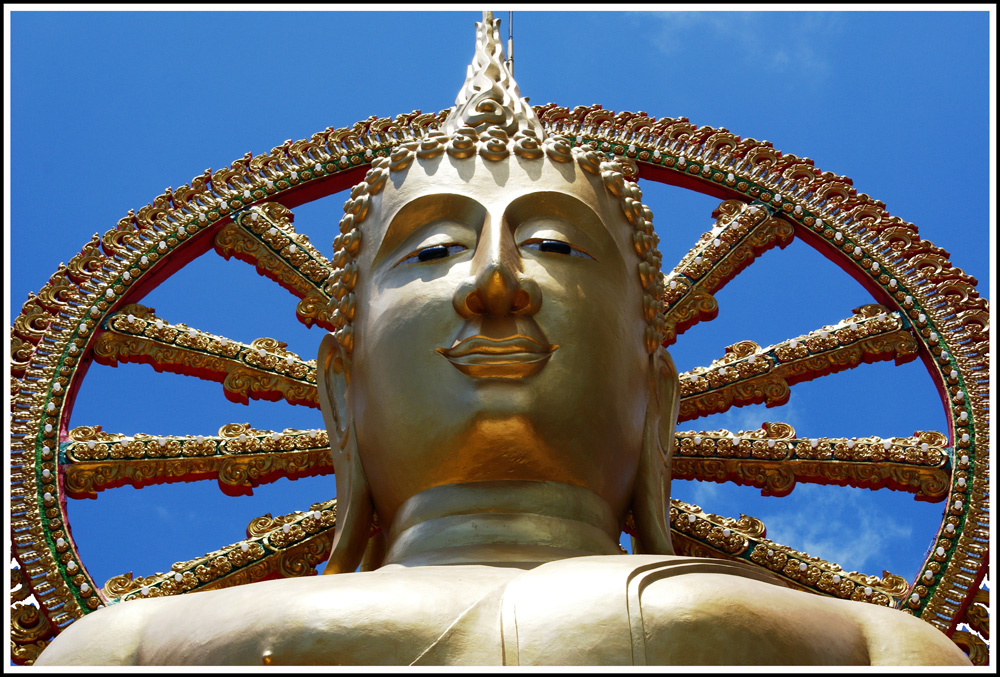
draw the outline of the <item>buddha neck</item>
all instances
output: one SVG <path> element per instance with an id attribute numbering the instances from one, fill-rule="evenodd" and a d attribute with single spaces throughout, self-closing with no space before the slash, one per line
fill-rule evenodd
<path id="1" fill-rule="evenodd" d="M 620 531 L 619 522 L 605 501 L 589 490 L 578 486 L 549 481 L 518 481 L 512 480 L 453 484 L 434 487 L 413 496 L 402 504 L 387 532 L 387 550 L 383 563 L 407 566 L 455 564 L 485 564 L 498 566 L 529 567 L 548 561 L 586 555 L 622 554 L 617 541 Z"/>

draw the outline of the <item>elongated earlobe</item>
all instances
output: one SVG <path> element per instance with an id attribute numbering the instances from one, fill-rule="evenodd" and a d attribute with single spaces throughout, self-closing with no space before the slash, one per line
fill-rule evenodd
<path id="1" fill-rule="evenodd" d="M 674 554 L 670 535 L 669 510 L 670 463 L 673 449 L 674 434 L 679 408 L 679 381 L 676 368 L 668 352 L 661 347 L 650 357 L 650 369 L 649 392 L 642 450 L 633 495 L 632 512 L 636 529 L 636 554 L 642 553 L 668 555 Z"/>
<path id="2" fill-rule="evenodd" d="M 331 335 L 327 335 L 321 343 L 317 363 L 317 381 L 319 398 L 325 425 L 328 431 L 336 479 L 337 509 L 335 531 L 331 556 L 323 574 L 354 572 L 361 561 L 368 543 L 373 513 L 370 491 L 360 460 L 348 400 L 350 358 L 338 341 Z"/>

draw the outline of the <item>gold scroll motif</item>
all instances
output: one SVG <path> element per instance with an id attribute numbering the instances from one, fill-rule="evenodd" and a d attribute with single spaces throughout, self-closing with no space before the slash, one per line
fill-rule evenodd
<path id="1" fill-rule="evenodd" d="M 915 432 L 913 437 L 884 439 L 879 437 L 798 439 L 792 427 L 782 423 L 766 423 L 760 430 L 732 432 L 724 430 L 689 432 L 678 432 L 671 464 L 673 478 L 735 483 L 760 488 L 763 495 L 784 496 L 792 491 L 797 482 L 846 485 L 874 489 L 885 487 L 912 492 L 922 499 L 938 501 L 946 497 L 950 484 L 950 468 L 946 436 L 937 432 Z"/>
<path id="2" fill-rule="evenodd" d="M 909 491 L 929 500 L 941 500 L 948 490 L 946 437 L 936 432 L 919 432 L 910 438 L 796 439 L 794 430 L 785 424 L 771 423 L 764 429 L 734 433 L 725 430 L 677 433 L 672 466 L 674 478 L 733 482 L 760 488 L 765 495 L 787 495 L 798 481 L 828 483 L 875 488 L 884 486 Z M 71 442 L 64 448 L 66 489 L 71 498 L 94 497 L 98 491 L 126 483 L 139 486 L 193 478 L 217 479 L 224 493 L 247 494 L 255 487 L 281 477 L 333 473 L 325 430 L 271 432 L 251 429 L 248 424 L 229 424 L 220 429 L 218 437 L 136 435 L 132 437 L 105 433 L 98 428 L 80 427 L 69 431 Z"/>
<path id="3" fill-rule="evenodd" d="M 150 364 L 156 369 L 222 382 L 226 398 L 234 402 L 247 403 L 249 398 L 276 401 L 283 398 L 289 402 L 319 408 L 316 390 L 315 360 L 306 361 L 285 349 L 285 343 L 269 338 L 259 338 L 247 345 L 191 328 L 184 324 L 169 324 L 154 315 L 151 309 L 132 303 L 107 320 L 106 329 L 98 338 L 94 346 L 94 359 L 101 364 L 115 367 L 120 362 L 134 362 Z"/>
<path id="4" fill-rule="evenodd" d="M 778 575 L 791 587 L 808 592 L 886 606 L 895 606 L 907 592 L 907 581 L 901 577 L 885 572 L 881 578 L 853 572 L 844 572 L 839 565 L 794 550 L 765 538 L 765 526 L 760 520 L 744 515 L 737 520 L 703 512 L 698 506 L 671 498 L 670 505 L 671 534 L 676 554 L 731 559 L 758 565 Z"/>
<path id="5" fill-rule="evenodd" d="M 315 323 L 331 331 L 335 328 L 327 310 L 329 298 L 323 287 L 333 270 L 333 264 L 310 243 L 306 234 L 296 233 L 291 224 L 294 218 L 292 212 L 277 202 L 269 202 L 248 209 L 240 213 L 216 235 L 214 242 L 215 251 L 227 259 L 233 256 L 242 261 L 254 264 L 259 274 L 273 280 L 301 299 L 296 309 L 297 318 L 308 327 Z"/>
<path id="6" fill-rule="evenodd" d="M 764 538 L 764 525 L 757 519 L 742 515 L 739 521 L 705 513 L 697 506 L 672 499 L 670 511 L 671 531 L 676 554 L 733 559 L 758 565 L 778 575 L 791 587 L 808 592 L 886 606 L 895 606 L 906 592 L 908 586 L 904 578 L 885 572 L 881 578 L 853 572 L 844 572 L 840 566 L 792 549 Z"/>
<path id="7" fill-rule="evenodd" d="M 310 506 L 310 511 L 273 517 L 269 514 L 253 519 L 247 527 L 247 539 L 192 560 L 175 563 L 169 572 L 138 578 L 129 573 L 109 579 L 102 590 L 108 599 L 125 601 L 146 597 L 173 595 L 245 584 L 271 576 L 286 577 L 308 575 L 329 556 L 336 516 L 336 498 Z M 670 508 L 671 532 L 678 554 L 736 559 L 766 567 L 779 575 L 792 587 L 810 592 L 889 606 L 906 592 L 906 581 L 885 571 L 882 579 L 853 572 L 845 572 L 837 565 L 793 550 L 764 538 L 766 531 L 761 520 L 743 515 L 738 520 L 705 513 L 697 506 L 671 499 Z M 758 550 L 772 554 L 765 556 L 754 556 Z"/>
<path id="8" fill-rule="evenodd" d="M 794 233 L 792 225 L 782 218 L 772 217 L 769 208 L 736 200 L 724 200 L 712 213 L 717 222 L 713 229 L 703 234 L 696 244 L 664 279 L 664 289 L 666 332 L 665 346 L 673 344 L 677 336 L 698 322 L 714 319 L 718 312 L 718 305 L 713 295 L 764 252 L 776 246 L 783 248 L 792 241 Z"/>
<path id="9" fill-rule="evenodd" d="M 963 621 L 969 625 L 971 629 L 983 636 L 988 641 L 990 637 L 989 618 L 989 591 L 981 587 L 976 593 L 972 601 L 967 608 L 964 616 Z"/>
<path id="10" fill-rule="evenodd" d="M 276 517 L 269 514 L 253 519 L 247 527 L 247 539 L 191 560 L 173 564 L 169 572 L 134 579 L 131 572 L 111 578 L 102 589 L 109 602 L 174 595 L 246 584 L 276 576 L 283 578 L 314 574 L 314 567 L 328 557 L 332 543 L 336 514 L 336 498 L 312 505 L 308 512 L 298 512 Z"/>
<path id="11" fill-rule="evenodd" d="M 18 664 L 31 665 L 44 648 L 48 645 L 49 641 L 54 634 L 54 630 L 45 615 L 35 605 L 18 603 L 11 606 L 10 647 L 12 660 Z"/>
<path id="12" fill-rule="evenodd" d="M 956 629 L 951 636 L 952 641 L 968 655 L 971 662 L 977 666 L 982 666 L 989 665 L 989 646 L 979 637 L 973 633 Z"/>
<path id="13" fill-rule="evenodd" d="M 707 367 L 697 367 L 679 376 L 682 397 L 678 421 L 683 421 L 726 411 L 731 407 L 766 402 L 768 407 L 784 404 L 790 395 L 790 385 L 858 366 L 861 362 L 894 359 L 898 365 L 917 357 L 917 342 L 897 312 L 890 313 L 883 306 L 872 304 L 855 310 L 853 316 L 838 323 L 763 349 L 752 341 L 743 341 L 726 348 L 726 354 Z"/>
<path id="14" fill-rule="evenodd" d="M 217 479 L 221 490 L 228 495 L 250 495 L 253 487 L 281 478 L 333 473 L 327 432 L 323 429 L 306 431 L 287 429 L 281 432 L 256 430 L 245 424 L 228 424 L 219 429 L 219 436 L 161 436 L 140 434 L 130 437 L 102 432 L 100 426 L 74 428 L 69 433 L 71 442 L 63 448 L 66 461 L 64 468 L 66 493 L 73 498 L 95 497 L 98 491 L 127 484 L 137 487 L 174 481 L 189 481 L 193 479 Z"/>

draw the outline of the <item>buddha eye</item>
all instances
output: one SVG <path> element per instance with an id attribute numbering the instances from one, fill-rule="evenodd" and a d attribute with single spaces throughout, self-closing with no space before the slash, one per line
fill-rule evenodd
<path id="1" fill-rule="evenodd" d="M 396 265 L 415 263 L 422 263 L 448 257 L 456 254 L 467 249 L 466 245 L 456 244 L 442 244 L 425 247 L 415 251 L 397 263 Z"/>
<path id="2" fill-rule="evenodd" d="M 588 258 L 592 260 L 596 260 L 592 256 L 566 242 L 559 240 L 534 238 L 523 242 L 521 246 L 527 248 L 536 250 L 541 252 Z"/>

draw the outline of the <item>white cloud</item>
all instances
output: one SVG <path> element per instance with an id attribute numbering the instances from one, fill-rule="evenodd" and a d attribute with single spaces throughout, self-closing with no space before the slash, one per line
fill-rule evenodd
<path id="1" fill-rule="evenodd" d="M 823 77 L 832 68 L 832 60 L 824 48 L 827 43 L 824 36 L 841 31 L 844 19 L 834 12 L 684 12 L 641 13 L 638 18 L 651 30 L 653 44 L 667 55 L 690 54 L 694 48 L 712 52 L 715 58 L 733 59 L 736 63 L 753 64 L 757 71 L 778 75 L 801 74 L 815 80 Z"/>
<path id="2" fill-rule="evenodd" d="M 870 504 L 864 500 L 865 489 L 844 487 L 835 492 L 828 492 L 811 485 L 801 485 L 795 490 L 810 501 L 809 512 L 777 513 L 760 516 L 768 530 L 768 538 L 776 542 L 789 545 L 808 554 L 839 564 L 846 570 L 853 570 L 872 575 L 881 575 L 881 571 L 870 570 L 871 565 L 877 565 L 878 555 L 891 547 L 893 543 L 910 537 L 913 529 L 891 522 L 885 514 L 870 510 Z M 906 577 L 912 572 L 890 572 Z"/>

